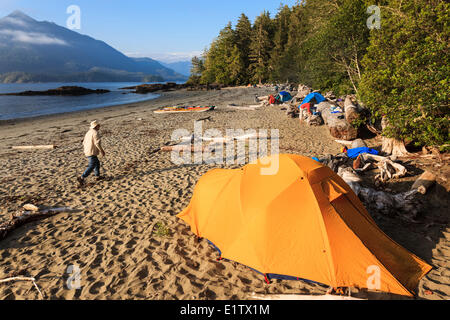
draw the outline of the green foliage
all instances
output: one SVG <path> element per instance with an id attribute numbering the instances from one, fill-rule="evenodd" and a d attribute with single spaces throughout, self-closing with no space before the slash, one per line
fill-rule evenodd
<path id="1" fill-rule="evenodd" d="M 372 30 L 370 46 L 363 62 L 365 69 L 360 87 L 360 97 L 370 109 L 374 120 L 386 116 L 390 124 L 384 133 L 388 137 L 411 140 L 417 145 L 440 146 L 450 143 L 449 129 L 450 111 L 448 100 L 450 67 L 449 58 L 449 28 L 450 6 L 446 1 L 433 0 L 423 1 L 407 0 L 409 1 L 389 1 L 389 6 L 384 11 L 381 30 Z"/>
<path id="2" fill-rule="evenodd" d="M 251 38 L 250 51 L 250 68 L 253 82 L 261 83 L 268 80 L 270 67 L 269 63 L 270 53 L 272 49 L 273 27 L 269 12 L 264 11 L 261 15 L 256 18 L 253 28 L 253 34 Z"/>
<path id="3" fill-rule="evenodd" d="M 155 225 L 153 233 L 158 237 L 167 237 L 170 235 L 170 231 L 168 227 L 163 222 L 159 222 Z"/>
<path id="4" fill-rule="evenodd" d="M 201 77 L 201 82 L 206 84 L 209 83 L 218 83 L 228 85 L 237 85 L 242 77 L 241 73 L 244 68 L 242 55 L 237 46 L 235 33 L 230 22 L 220 33 L 218 38 L 211 44 L 211 46 L 205 55 L 204 70 Z"/>
<path id="5" fill-rule="evenodd" d="M 187 83 L 197 85 L 195 84 L 200 84 L 201 77 L 205 70 L 205 67 L 203 58 L 196 56 L 192 58 L 191 63 L 192 65 L 191 70 L 191 74 Z"/>
<path id="6" fill-rule="evenodd" d="M 252 30 L 252 25 L 250 21 L 246 15 L 242 14 L 235 28 L 235 42 L 240 54 L 241 63 L 240 68 L 240 73 L 239 77 L 238 84 L 248 84 L 251 78 L 250 69 L 250 49 Z"/>

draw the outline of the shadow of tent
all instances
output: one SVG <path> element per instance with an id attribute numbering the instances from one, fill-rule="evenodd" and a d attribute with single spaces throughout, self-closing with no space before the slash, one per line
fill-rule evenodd
<path id="1" fill-rule="evenodd" d="M 437 184 L 428 191 L 424 198 L 424 209 L 417 223 L 413 223 L 403 220 L 398 217 L 389 218 L 385 217 L 376 221 L 378 225 L 388 236 L 411 252 L 420 257 L 433 266 L 433 270 L 421 280 L 417 289 L 421 289 L 422 286 L 426 285 L 429 280 L 429 275 L 440 266 L 436 265 L 435 260 L 439 254 L 444 254 L 436 251 L 442 241 L 448 241 L 448 237 L 443 233 L 450 229 L 449 202 L 450 194 L 443 185 Z M 427 299 L 421 295 L 420 290 L 416 290 L 418 299 Z M 446 261 L 448 261 L 449 257 L 443 257 Z"/>

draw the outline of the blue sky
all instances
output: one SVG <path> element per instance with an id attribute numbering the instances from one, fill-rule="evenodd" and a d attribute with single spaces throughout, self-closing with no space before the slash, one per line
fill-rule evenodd
<path id="1" fill-rule="evenodd" d="M 194 53 L 202 52 L 218 34 L 221 29 L 230 21 L 235 24 L 241 13 L 245 13 L 252 20 L 265 9 L 270 11 L 274 15 L 282 2 L 289 5 L 295 4 L 297 0 L 229 0 L 225 1 L 187 0 L 20 0 L 0 0 L 0 17 L 5 16 L 15 10 L 20 10 L 39 21 L 43 20 L 52 21 L 59 25 L 65 26 L 69 15 L 65 12 L 70 5 L 78 5 L 81 10 L 81 29 L 76 31 L 106 42 L 123 53 L 134 56 L 147 56 L 167 60 L 172 59 L 177 60 Z"/>

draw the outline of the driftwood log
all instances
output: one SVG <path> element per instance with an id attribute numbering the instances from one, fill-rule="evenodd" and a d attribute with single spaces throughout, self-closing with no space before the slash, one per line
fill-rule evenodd
<path id="1" fill-rule="evenodd" d="M 312 89 L 304 85 L 300 84 L 298 88 L 298 92 L 296 96 L 294 97 L 303 100 L 306 96 L 312 92 Z"/>
<path id="2" fill-rule="evenodd" d="M 32 277 L 26 277 L 19 276 L 15 277 L 12 277 L 0 280 L 0 284 L 5 283 L 17 281 L 31 281 L 33 285 L 37 290 L 42 300 L 44 297 L 41 291 L 37 285 L 35 281 L 36 281 L 36 279 Z"/>
<path id="3" fill-rule="evenodd" d="M 330 133 L 334 138 L 344 140 L 353 140 L 357 138 L 358 134 L 357 129 L 352 126 L 345 118 L 345 113 L 331 113 L 331 107 L 332 105 L 328 102 L 323 102 L 317 105 L 317 111 L 320 112 L 325 123 L 329 128 Z"/>
<path id="4" fill-rule="evenodd" d="M 292 118 L 296 118 L 299 114 L 299 109 L 297 105 L 298 104 L 290 103 L 287 108 L 286 113 L 286 115 Z"/>
<path id="5" fill-rule="evenodd" d="M 391 216 L 398 214 L 402 218 L 404 218 L 410 221 L 415 219 L 422 210 L 423 204 L 420 198 L 417 196 L 418 192 L 417 190 L 413 190 L 397 194 L 392 194 L 362 186 L 362 179 L 351 167 L 340 167 L 337 174 L 345 181 L 362 201 L 370 213 L 380 213 L 384 215 Z"/>
<path id="6" fill-rule="evenodd" d="M 320 126 L 324 124 L 323 118 L 319 115 L 309 115 L 309 116 L 306 122 L 309 126 Z"/>
<path id="7" fill-rule="evenodd" d="M 425 171 L 415 182 L 411 188 L 411 190 L 416 190 L 420 193 L 422 194 L 426 194 L 428 189 L 434 185 L 436 181 L 436 175 L 435 175 L 428 171 Z"/>
<path id="8" fill-rule="evenodd" d="M 352 141 L 340 140 L 336 140 L 334 141 L 345 146 L 351 149 L 365 147 L 367 147 L 367 144 L 361 139 L 357 139 Z"/>
<path id="9" fill-rule="evenodd" d="M 350 96 L 347 96 L 344 103 L 345 114 L 345 118 L 348 123 L 351 124 L 356 120 L 358 120 L 360 116 L 359 108 L 354 104 Z"/>
<path id="10" fill-rule="evenodd" d="M 54 209 L 50 209 L 39 211 L 22 211 L 12 216 L 10 220 L 1 224 L 0 225 L 0 240 L 6 239 L 7 235 L 19 227 L 26 224 L 31 222 L 48 218 L 62 212 L 68 211 L 72 210 L 69 208 L 58 208 Z"/>
<path id="11" fill-rule="evenodd" d="M 13 146 L 12 149 L 15 150 L 49 150 L 54 149 L 57 147 L 53 145 L 37 145 L 35 146 Z"/>
<path id="12" fill-rule="evenodd" d="M 380 173 L 375 177 L 376 181 L 378 179 L 383 183 L 391 179 L 396 179 L 405 176 L 407 172 L 406 168 L 398 163 L 396 163 L 388 159 L 384 159 L 378 163 L 378 167 L 380 171 Z"/>

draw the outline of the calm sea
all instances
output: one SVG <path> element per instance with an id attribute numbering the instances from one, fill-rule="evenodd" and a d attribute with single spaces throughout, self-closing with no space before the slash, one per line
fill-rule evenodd
<path id="1" fill-rule="evenodd" d="M 109 106 L 113 106 L 155 99 L 159 96 L 155 94 L 149 94 L 143 95 L 131 93 L 126 90 L 120 90 L 120 88 L 138 85 L 141 83 L 46 83 L 24 84 L 0 84 L 0 93 L 9 93 L 20 92 L 29 90 L 38 91 L 43 91 L 57 88 L 63 86 L 79 86 L 91 89 L 106 89 L 112 92 L 104 94 L 95 94 L 77 97 L 65 96 L 0 96 L 0 120 L 6 120 L 69 112 L 92 109 Z M 122 93 L 127 92 L 127 94 Z"/>

